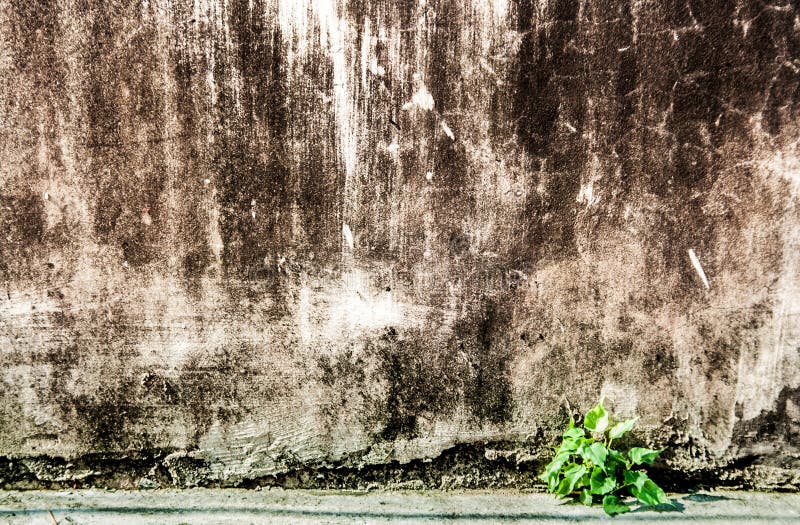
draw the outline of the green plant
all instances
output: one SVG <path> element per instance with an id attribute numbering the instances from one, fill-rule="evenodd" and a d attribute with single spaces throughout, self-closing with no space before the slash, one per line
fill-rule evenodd
<path id="1" fill-rule="evenodd" d="M 571 415 L 569 425 L 563 434 L 561 443 L 555 450 L 555 457 L 545 468 L 539 478 L 547 483 L 548 491 L 562 498 L 570 498 L 589 506 L 601 502 L 606 513 L 612 516 L 630 511 L 630 507 L 622 500 L 626 494 L 634 497 L 644 505 L 671 504 L 663 490 L 654 483 L 643 470 L 635 470 L 639 465 L 651 464 L 662 451 L 632 446 L 626 453 L 611 448 L 613 441 L 621 437 L 632 429 L 638 418 L 612 424 L 610 417 L 601 400 L 584 417 L 582 428 L 576 426 Z"/>

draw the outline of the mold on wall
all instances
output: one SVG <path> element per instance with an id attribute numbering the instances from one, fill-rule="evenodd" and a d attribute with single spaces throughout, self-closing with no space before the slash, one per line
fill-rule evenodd
<path id="1" fill-rule="evenodd" d="M 210 485 L 356 486 L 424 479 L 423 486 L 526 486 L 568 411 L 582 412 L 602 394 L 617 415 L 641 415 L 640 441 L 672 447 L 660 468 L 692 479 L 758 487 L 797 488 L 800 403 L 800 245 L 798 119 L 800 92 L 800 6 L 789 1 L 505 0 L 0 0 L 0 458 L 2 486 L 71 483 Z"/>

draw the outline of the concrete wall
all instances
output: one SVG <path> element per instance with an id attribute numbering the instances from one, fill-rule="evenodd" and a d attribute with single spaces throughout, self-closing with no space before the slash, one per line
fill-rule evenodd
<path id="1" fill-rule="evenodd" d="M 440 458 L 443 451 L 480 443 L 477 459 L 517 461 L 517 475 L 534 470 L 569 411 L 585 411 L 602 393 L 616 415 L 641 415 L 640 441 L 672 447 L 666 466 L 764 486 L 796 487 L 800 481 L 800 151 L 800 5 L 795 1 L 493 0 L 1 0 L 0 15 L 0 446 L 6 485 L 24 478 L 70 483 L 93 478 L 86 458 L 133 458 L 167 467 L 175 484 L 236 483 L 300 469 L 347 468 Z M 455 458 L 442 477 L 467 460 Z"/>

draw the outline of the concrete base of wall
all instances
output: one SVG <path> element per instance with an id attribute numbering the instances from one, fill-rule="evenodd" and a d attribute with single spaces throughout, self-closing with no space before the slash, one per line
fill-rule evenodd
<path id="1" fill-rule="evenodd" d="M 601 509 L 561 503 L 550 495 L 512 491 L 433 491 L 361 492 L 284 490 L 280 489 L 253 491 L 230 489 L 212 490 L 108 491 L 83 490 L 51 492 L 44 491 L 0 492 L 0 520 L 9 524 L 102 524 L 271 523 L 313 524 L 326 523 L 424 523 L 445 521 L 449 523 L 548 523 L 556 521 L 583 522 L 605 522 L 610 520 Z M 637 511 L 613 519 L 614 524 L 653 522 L 742 524 L 747 523 L 800 524 L 800 494 L 740 492 L 699 492 L 692 494 L 671 494 L 678 510 L 669 512 Z"/>

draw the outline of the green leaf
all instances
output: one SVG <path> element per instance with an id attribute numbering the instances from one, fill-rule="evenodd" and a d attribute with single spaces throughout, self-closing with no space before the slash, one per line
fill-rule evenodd
<path id="1" fill-rule="evenodd" d="M 561 445 L 556 451 L 556 455 L 567 454 L 573 456 L 578 456 L 580 448 L 583 444 L 579 441 L 575 440 L 565 440 Z"/>
<path id="2" fill-rule="evenodd" d="M 641 502 L 646 505 L 670 504 L 670 503 L 663 490 L 659 487 L 651 480 L 647 479 L 643 484 L 641 488 L 631 487 L 631 493 Z"/>
<path id="3" fill-rule="evenodd" d="M 557 455 L 564 453 L 571 454 L 577 453 L 577 451 L 581 445 L 581 443 L 579 440 L 571 439 L 564 439 L 561 444 L 556 450 Z"/>
<path id="4" fill-rule="evenodd" d="M 641 490 L 645 482 L 649 480 L 649 478 L 644 472 L 638 471 L 633 471 L 625 470 L 624 481 L 626 485 L 633 485 L 637 490 Z"/>
<path id="5" fill-rule="evenodd" d="M 628 455 L 633 463 L 638 465 L 641 464 L 651 464 L 662 450 L 656 450 L 638 447 L 633 447 L 628 451 Z"/>
<path id="6" fill-rule="evenodd" d="M 603 506 L 604 510 L 608 515 L 613 516 L 620 514 L 625 513 L 630 511 L 630 507 L 624 504 L 617 496 L 612 495 L 608 495 L 603 498 Z"/>
<path id="7" fill-rule="evenodd" d="M 582 477 L 576 485 L 576 488 L 589 487 L 590 485 L 590 473 L 587 471 Z"/>
<path id="8" fill-rule="evenodd" d="M 559 478 L 558 474 L 556 474 L 551 476 L 547 479 L 548 487 L 548 492 L 552 493 L 556 493 L 555 492 L 559 484 Z"/>
<path id="9" fill-rule="evenodd" d="M 539 477 L 547 482 L 548 488 L 548 492 L 555 493 L 556 489 L 558 486 L 561 478 L 560 471 L 554 471 L 556 472 L 544 473 Z"/>
<path id="10" fill-rule="evenodd" d="M 595 442 L 588 447 L 584 445 L 579 449 L 579 453 L 584 460 L 590 461 L 595 465 L 605 470 L 605 464 L 607 455 L 607 451 L 605 447 L 602 443 Z"/>
<path id="11" fill-rule="evenodd" d="M 593 502 L 593 497 L 590 492 L 585 489 L 581 491 L 580 498 L 580 502 L 587 506 L 592 506 Z"/>
<path id="12" fill-rule="evenodd" d="M 566 496 L 574 490 L 575 486 L 581 478 L 587 471 L 586 467 L 583 465 L 574 465 L 564 472 L 564 478 L 559 485 L 556 492 L 561 496 Z"/>
<path id="13" fill-rule="evenodd" d="M 561 497 L 565 497 L 571 492 L 570 483 L 568 479 L 562 479 L 558 485 L 557 489 L 555 490 L 555 494 Z"/>
<path id="14" fill-rule="evenodd" d="M 608 449 L 608 457 L 616 461 L 618 461 L 624 463 L 627 461 L 624 455 L 620 452 L 616 450 L 612 449 Z"/>
<path id="15" fill-rule="evenodd" d="M 582 438 L 585 436 L 585 432 L 582 428 L 574 427 L 570 427 L 564 432 L 563 437 L 566 438 Z"/>
<path id="16" fill-rule="evenodd" d="M 569 453 L 562 453 L 556 455 L 552 461 L 546 465 L 545 469 L 539 477 L 544 481 L 553 473 L 558 473 L 563 465 L 569 458 Z"/>
<path id="17" fill-rule="evenodd" d="M 587 413 L 584 419 L 584 427 L 592 432 L 603 433 L 607 428 L 609 421 L 609 417 L 601 401 Z"/>
<path id="18" fill-rule="evenodd" d="M 617 439 L 619 438 L 631 430 L 639 418 L 638 417 L 622 422 L 620 422 L 613 426 L 609 432 L 609 437 L 612 439 Z"/>
<path id="19" fill-rule="evenodd" d="M 564 475 L 566 479 L 570 480 L 571 484 L 571 488 L 570 492 L 581 479 L 587 472 L 587 468 L 583 465 L 574 465 L 565 471 Z"/>
<path id="20" fill-rule="evenodd" d="M 601 468 L 597 467 L 593 470 L 590 482 L 591 494 L 606 494 L 613 491 L 617 485 L 616 481 L 613 476 L 608 476 Z"/>
<path id="21" fill-rule="evenodd" d="M 548 483 L 548 491 L 552 493 L 558 485 L 559 479 L 559 474 L 563 466 L 570 457 L 570 453 L 563 453 L 557 455 L 545 468 L 538 478 Z"/>
<path id="22" fill-rule="evenodd" d="M 612 466 L 616 464 L 625 465 L 627 464 L 627 460 L 622 453 L 612 449 L 608 449 L 607 460 L 607 468 Z"/>

